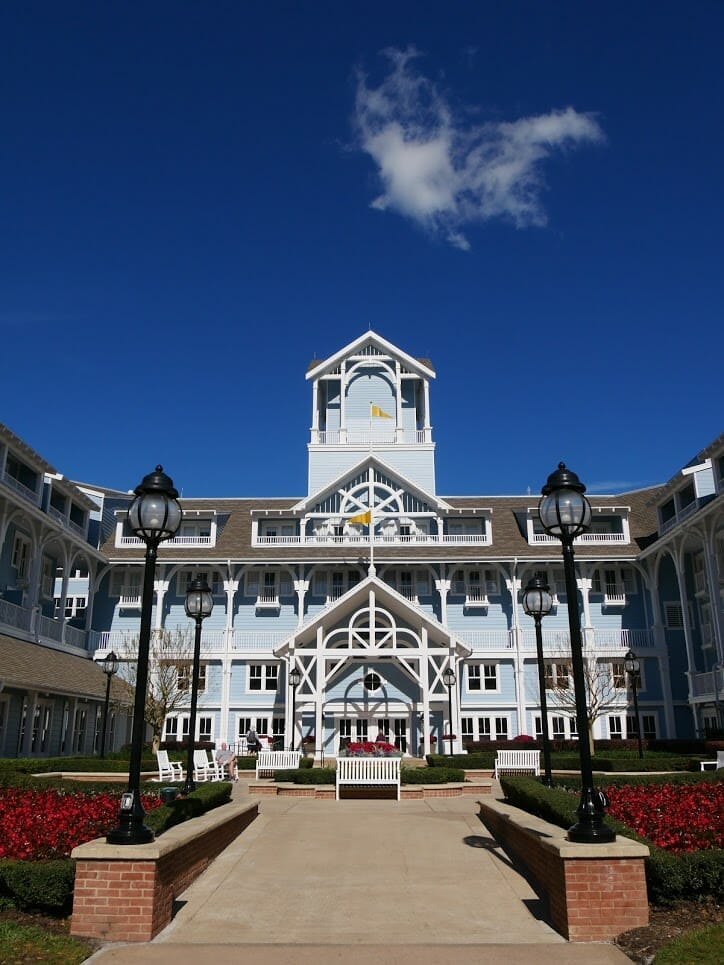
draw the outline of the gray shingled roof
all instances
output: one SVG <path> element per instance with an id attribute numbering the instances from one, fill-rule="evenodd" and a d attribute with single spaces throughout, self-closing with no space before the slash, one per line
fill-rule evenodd
<path id="1" fill-rule="evenodd" d="M 299 498 L 249 499 L 185 499 L 180 501 L 185 510 L 215 510 L 219 526 L 214 548 L 159 548 L 159 561 L 247 561 L 251 562 L 356 561 L 367 553 L 364 544 L 277 546 L 251 546 L 252 510 L 257 514 L 268 510 L 270 516 L 289 513 Z M 454 509 L 492 508 L 493 543 L 489 546 L 424 544 L 420 545 L 375 546 L 375 558 L 386 561 L 403 560 L 475 560 L 517 558 L 549 558 L 558 554 L 557 544 L 529 545 L 520 520 L 528 508 L 537 507 L 538 496 L 496 496 L 444 497 Z M 589 553 L 584 545 L 576 554 L 585 558 L 632 558 L 656 538 L 657 520 L 652 498 L 657 487 L 609 496 L 592 496 L 590 501 L 594 508 L 630 507 L 631 542 L 627 544 L 593 544 Z M 144 548 L 116 548 L 114 532 L 101 549 L 114 561 L 135 561 L 144 558 Z"/>
<path id="2" fill-rule="evenodd" d="M 23 641 L 0 634 L 0 679 L 5 687 L 47 693 L 82 697 L 104 700 L 106 690 L 106 676 L 99 664 L 88 658 L 77 656 L 34 643 Z M 115 701 L 129 703 L 128 687 L 123 681 L 116 677 L 112 679 L 111 695 Z"/>

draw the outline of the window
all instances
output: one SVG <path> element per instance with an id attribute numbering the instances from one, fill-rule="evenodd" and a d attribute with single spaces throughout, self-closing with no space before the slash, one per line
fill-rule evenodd
<path id="1" fill-rule="evenodd" d="M 189 584 L 194 580 L 202 580 L 206 581 L 212 592 L 213 596 L 223 596 L 225 592 L 223 574 L 217 570 L 212 571 L 204 570 L 202 571 L 182 571 L 177 574 L 177 595 L 180 597 L 185 597 Z"/>
<path id="2" fill-rule="evenodd" d="M 16 572 L 16 577 L 18 581 L 23 581 L 27 579 L 28 573 L 30 554 L 30 543 L 26 538 L 18 534 L 15 537 L 12 558 L 12 565 Z"/>
<path id="3" fill-rule="evenodd" d="M 41 594 L 47 599 L 53 598 L 53 592 L 55 580 L 55 567 L 52 560 L 45 555 L 42 560 L 41 587 Z"/>
<path id="4" fill-rule="evenodd" d="M 251 664 L 249 667 L 249 691 L 276 691 L 278 682 L 278 664 Z"/>
<path id="5" fill-rule="evenodd" d="M 290 596 L 292 589 L 292 584 L 288 574 L 278 572 L 274 570 L 249 570 L 246 575 L 246 596 L 256 597 L 256 609 L 280 609 L 280 597 Z"/>
<path id="6" fill-rule="evenodd" d="M 508 740 L 508 719 L 505 717 L 495 717 L 495 724 L 496 740 Z"/>
<path id="7" fill-rule="evenodd" d="M 603 594 L 603 605 L 608 606 L 625 605 L 627 594 L 634 593 L 635 583 L 630 568 L 612 568 L 610 569 L 597 569 L 594 573 L 592 583 L 592 593 Z"/>
<path id="8" fill-rule="evenodd" d="M 488 691 L 498 691 L 498 685 L 497 664 L 467 664 L 468 676 L 468 690 L 480 692 L 481 690 Z"/>
<path id="9" fill-rule="evenodd" d="M 119 598 L 118 607 L 131 607 L 136 608 L 140 606 L 141 602 L 142 573 L 140 569 L 121 569 L 113 571 L 111 585 L 111 596 Z"/>
<path id="10" fill-rule="evenodd" d="M 84 618 L 87 605 L 87 597 L 67 597 L 64 614 L 66 619 L 77 619 Z"/>
<path id="11" fill-rule="evenodd" d="M 488 569 L 481 570 L 476 568 L 468 570 L 458 570 L 453 573 L 451 584 L 451 595 L 465 595 L 465 608 L 487 607 L 489 595 L 498 595 L 499 589 L 498 578 L 494 570 Z"/>
<path id="12" fill-rule="evenodd" d="M 555 663 L 546 661 L 544 665 L 545 677 L 545 685 L 546 689 L 568 689 L 570 685 L 570 665 L 567 663 Z"/>
<path id="13" fill-rule="evenodd" d="M 84 751 L 85 743 L 87 716 L 87 711 L 83 708 L 77 708 L 75 713 L 74 724 L 74 732 L 73 749 L 76 753 L 80 753 Z"/>
<path id="14" fill-rule="evenodd" d="M 195 521 L 183 521 L 180 526 L 174 539 L 174 542 L 179 543 L 179 542 L 191 545 L 210 545 L 212 541 L 211 536 L 212 525 L 210 520 L 197 520 Z"/>
<path id="15" fill-rule="evenodd" d="M 565 718 L 558 715 L 553 715 L 551 718 L 551 734 L 554 739 L 564 739 L 566 735 L 565 726 Z"/>
<path id="16" fill-rule="evenodd" d="M 643 737 L 646 739 L 656 739 L 656 716 L 652 714 L 641 714 L 641 720 L 643 727 Z M 639 727 L 636 715 L 627 715 L 627 734 L 631 736 L 638 736 L 639 732 Z"/>
<path id="17" fill-rule="evenodd" d="M 683 629 L 683 612 L 680 602 L 672 601 L 664 602 L 664 616 L 666 627 L 670 629 Z"/>
<path id="18" fill-rule="evenodd" d="M 489 718 L 478 718 L 478 740 L 491 740 L 491 722 Z"/>
<path id="19" fill-rule="evenodd" d="M 382 686 L 382 682 L 378 673 L 370 672 L 364 676 L 363 682 L 365 689 L 372 692 L 378 690 Z"/>
<path id="20" fill-rule="evenodd" d="M 611 676 L 612 684 L 615 689 L 627 689 L 627 676 L 624 663 L 622 662 L 613 662 L 611 665 Z"/>
<path id="21" fill-rule="evenodd" d="M 621 739 L 623 735 L 622 724 L 622 718 L 617 715 L 613 716 L 608 716 L 609 739 Z"/>
<path id="22" fill-rule="evenodd" d="M 461 717 L 461 731 L 463 739 L 467 738 L 472 740 L 473 736 L 473 717 Z"/>
<path id="23" fill-rule="evenodd" d="M 337 570 L 329 572 L 322 570 L 314 572 L 312 592 L 314 596 L 326 598 L 327 602 L 332 602 L 338 599 L 359 582 L 360 578 L 359 573 L 355 570 Z"/>
<path id="24" fill-rule="evenodd" d="M 212 739 L 213 730 L 212 725 L 212 717 L 208 716 L 202 716 L 198 718 L 198 740 L 201 741 L 210 742 Z"/>
<path id="25" fill-rule="evenodd" d="M 190 662 L 177 665 L 177 689 L 182 692 L 190 692 L 192 684 L 193 666 Z M 206 691 L 207 672 L 207 664 L 201 663 L 199 667 L 198 687 L 197 688 L 198 693 L 202 693 Z"/>
<path id="26" fill-rule="evenodd" d="M 285 721 L 284 717 L 274 717 L 272 720 L 272 736 L 275 741 L 280 740 L 284 745 L 285 731 Z"/>

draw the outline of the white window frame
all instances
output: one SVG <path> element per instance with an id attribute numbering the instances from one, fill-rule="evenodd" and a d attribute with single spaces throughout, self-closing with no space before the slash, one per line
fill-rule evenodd
<path id="1" fill-rule="evenodd" d="M 211 590 L 214 597 L 225 597 L 224 577 L 222 572 L 218 570 L 207 570 L 209 569 L 197 570 L 181 570 L 176 573 L 176 592 L 178 597 L 184 598 L 190 583 L 195 580 L 201 580 L 206 581 Z"/>
<path id="2" fill-rule="evenodd" d="M 191 661 L 178 664 L 176 668 L 177 674 L 177 680 L 176 684 L 178 692 L 187 693 L 191 693 L 193 672 L 193 663 Z M 207 670 L 208 664 L 205 662 L 200 662 L 199 667 L 199 673 L 197 687 L 197 694 L 205 693 L 207 688 Z"/>
<path id="3" fill-rule="evenodd" d="M 488 661 L 474 661 L 465 665 L 467 670 L 466 679 L 467 693 L 473 694 L 494 693 L 500 692 L 500 680 L 497 663 Z"/>
<path id="4" fill-rule="evenodd" d="M 275 693 L 278 691 L 279 679 L 279 663 L 257 662 L 247 664 L 248 669 L 247 680 L 247 693 Z M 252 680 L 258 680 L 260 685 L 257 687 L 252 687 Z"/>
<path id="5" fill-rule="evenodd" d="M 110 595 L 118 598 L 117 607 L 139 609 L 142 601 L 142 592 L 143 572 L 140 568 L 120 568 L 114 569 L 111 575 L 111 582 Z"/>
<path id="6" fill-rule="evenodd" d="M 562 689 L 570 690 L 573 686 L 572 677 L 572 669 L 571 662 L 566 660 L 544 660 L 544 673 L 545 685 L 547 690 Z M 559 682 L 559 678 L 566 681 L 565 687 Z"/>
<path id="7" fill-rule="evenodd" d="M 591 593 L 603 595 L 603 607 L 610 607 L 627 606 L 628 597 L 636 593 L 636 583 L 633 577 L 631 568 L 618 565 L 604 565 L 596 568 L 593 575 Z"/>
<path id="8" fill-rule="evenodd" d="M 607 716 L 608 735 L 610 740 L 614 740 L 623 739 L 623 719 L 621 714 L 612 714 Z"/>
<path id="9" fill-rule="evenodd" d="M 471 567 L 458 568 L 453 571 L 450 586 L 452 596 L 465 596 L 464 609 L 486 608 L 489 606 L 489 596 L 499 596 L 500 590 L 499 575 L 496 570 L 489 568 L 475 566 Z"/>
<path id="10" fill-rule="evenodd" d="M 19 584 L 27 582 L 30 566 L 30 558 L 31 544 L 28 538 L 19 533 L 15 533 L 11 563 L 16 572 L 16 582 Z"/>

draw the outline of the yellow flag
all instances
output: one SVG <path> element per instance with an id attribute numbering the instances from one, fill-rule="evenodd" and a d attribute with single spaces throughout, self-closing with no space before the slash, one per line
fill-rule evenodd
<path id="1" fill-rule="evenodd" d="M 375 417 L 388 418 L 390 419 L 393 418 L 390 414 L 386 413 L 379 405 L 371 404 L 371 416 Z"/>
<path id="2" fill-rule="evenodd" d="M 371 512 L 369 510 L 365 512 L 354 516 L 348 519 L 348 523 L 356 523 L 369 524 L 371 521 Z"/>

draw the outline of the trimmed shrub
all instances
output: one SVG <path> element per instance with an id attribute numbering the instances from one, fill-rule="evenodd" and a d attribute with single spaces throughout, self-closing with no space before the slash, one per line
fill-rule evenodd
<path id="1" fill-rule="evenodd" d="M 210 811 L 230 801 L 232 786 L 228 781 L 201 782 L 192 793 L 185 797 L 179 797 L 167 804 L 162 805 L 147 814 L 144 820 L 146 825 L 159 835 L 169 828 Z"/>
<path id="2" fill-rule="evenodd" d="M 431 784 L 462 783 L 466 780 L 463 769 L 437 766 L 435 767 L 423 767 L 401 768 L 401 783 L 406 784 Z"/>
<path id="3" fill-rule="evenodd" d="M 336 772 L 334 768 L 315 768 L 313 769 L 300 767 L 299 769 L 278 770 L 274 772 L 274 781 L 280 783 L 293 783 L 301 785 L 334 785 L 336 782 Z"/>
<path id="4" fill-rule="evenodd" d="M 75 862 L 68 858 L 37 862 L 8 859 L 0 860 L 0 900 L 26 910 L 36 910 L 56 914 L 64 913 L 70 911 L 75 873 Z"/>

